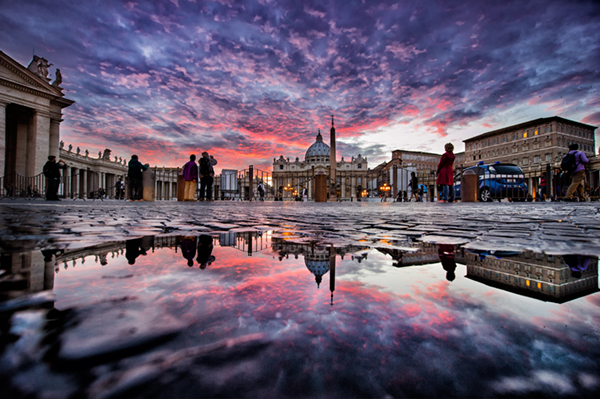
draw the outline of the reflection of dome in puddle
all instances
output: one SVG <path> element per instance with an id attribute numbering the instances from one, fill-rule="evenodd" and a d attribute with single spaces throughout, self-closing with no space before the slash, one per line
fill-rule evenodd
<path id="1" fill-rule="evenodd" d="M 304 253 L 305 264 L 308 269 L 311 273 L 315 275 L 315 281 L 319 287 L 322 280 L 322 276 L 326 274 L 329 270 L 330 264 L 329 253 L 324 251 L 315 251 L 315 252 Z"/>

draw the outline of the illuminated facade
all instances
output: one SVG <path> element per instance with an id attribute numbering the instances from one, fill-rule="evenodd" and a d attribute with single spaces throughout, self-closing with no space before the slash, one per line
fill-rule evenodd
<path id="1" fill-rule="evenodd" d="M 589 159 L 594 156 L 595 137 L 594 133 L 597 127 L 555 116 L 546 118 L 541 118 L 481 134 L 464 141 L 466 154 L 465 161 L 465 167 L 473 166 L 482 161 L 486 164 L 497 162 L 517 164 L 526 172 L 539 170 L 549 164 L 551 168 L 559 167 L 563 156 L 569 151 L 568 146 L 573 143 L 578 143 L 580 151 L 584 152 Z"/>
<path id="2" fill-rule="evenodd" d="M 547 301 L 561 303 L 599 291 L 598 286 L 598 257 L 580 257 L 573 255 L 559 256 L 528 252 L 484 254 L 465 251 L 465 259 L 467 267 L 467 277 L 491 286 L 519 294 Z M 571 269 L 572 263 L 582 265 L 581 276 L 575 278 Z"/>
<path id="3" fill-rule="evenodd" d="M 331 148 L 323 141 L 323 137 L 319 131 L 313 144 L 307 149 L 304 160 L 300 161 L 298 157 L 293 162 L 281 156 L 273 160 L 273 186 L 283 198 L 293 198 L 299 195 L 304 186 L 307 190 L 309 199 L 314 199 L 314 177 L 317 172 L 323 171 L 327 176 L 331 176 L 330 169 Z M 347 161 L 342 157 L 340 162 L 336 162 L 335 185 L 338 200 L 350 200 L 366 196 L 368 165 L 367 159 L 359 155 Z M 326 184 L 330 187 L 330 177 Z"/>

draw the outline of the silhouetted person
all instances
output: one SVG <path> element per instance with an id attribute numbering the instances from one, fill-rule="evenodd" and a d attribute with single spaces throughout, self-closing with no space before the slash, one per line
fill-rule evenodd
<path id="1" fill-rule="evenodd" d="M 439 258 L 443 268 L 446 272 L 446 277 L 448 281 L 453 281 L 455 278 L 456 263 L 454 258 L 455 246 L 447 244 L 438 244 L 438 252 Z"/>
<path id="2" fill-rule="evenodd" d="M 192 154 L 189 159 L 191 160 L 185 164 L 182 170 L 183 177 L 185 182 L 184 193 L 184 201 L 194 201 L 194 197 L 198 187 L 198 164 L 196 164 L 196 156 Z"/>
<path id="3" fill-rule="evenodd" d="M 208 152 L 204 151 L 202 154 L 202 156 L 198 162 L 199 166 L 200 186 L 199 198 L 197 199 L 200 201 L 204 201 L 205 199 L 208 201 L 212 201 L 212 190 L 214 179 L 214 171 L 213 166 L 217 164 L 217 160 L 211 155 L 209 156 Z"/>
<path id="4" fill-rule="evenodd" d="M 194 236 L 187 236 L 181 238 L 179 245 L 181 249 L 183 257 L 187 260 L 187 265 L 191 268 L 193 265 L 194 258 L 196 255 L 196 248 L 197 244 L 196 242 L 197 238 Z"/>
<path id="5" fill-rule="evenodd" d="M 216 258 L 211 255 L 213 248 L 213 240 L 211 236 L 207 235 L 202 235 L 198 237 L 197 257 L 197 261 L 200 265 L 200 269 L 204 269 L 213 262 Z"/>
<path id="6" fill-rule="evenodd" d="M 143 252 L 144 256 L 146 252 L 141 249 L 142 238 L 139 238 L 126 241 L 126 251 L 125 256 L 129 264 L 131 265 L 135 264 L 135 261 Z"/>
<path id="7" fill-rule="evenodd" d="M 43 174 L 47 179 L 46 196 L 46 200 L 51 201 L 59 201 L 57 194 L 60 184 L 60 178 L 61 176 L 60 169 L 66 169 L 66 164 L 61 159 L 57 164 L 56 160 L 56 156 L 50 155 L 46 163 L 43 168 Z M 28 195 L 31 196 L 33 192 L 30 192 L 32 186 L 28 186 Z"/>
<path id="8" fill-rule="evenodd" d="M 132 155 L 128 165 L 129 193 L 130 201 L 142 201 L 143 195 L 143 177 L 142 173 L 149 168 L 148 164 L 144 165 L 139 161 L 137 155 Z"/>
<path id="9" fill-rule="evenodd" d="M 437 184 L 442 186 L 442 196 L 440 202 L 453 202 L 454 197 L 453 192 L 454 179 L 453 174 L 453 165 L 455 158 L 453 151 L 454 147 L 452 143 L 446 143 L 445 148 L 446 152 L 441 156 L 437 169 L 436 185 Z"/>

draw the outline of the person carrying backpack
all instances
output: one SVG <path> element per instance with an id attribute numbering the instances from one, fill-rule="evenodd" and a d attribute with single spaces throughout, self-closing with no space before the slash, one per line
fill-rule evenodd
<path id="1" fill-rule="evenodd" d="M 584 194 L 585 166 L 589 161 L 585 154 L 577 149 L 580 147 L 575 143 L 569 145 L 569 153 L 564 156 L 561 165 L 561 169 L 568 173 L 572 179 L 572 183 L 568 188 L 564 200 L 567 201 L 576 201 L 574 194 L 576 190 L 580 201 L 585 201 Z"/>
<path id="2" fill-rule="evenodd" d="M 202 153 L 202 156 L 199 161 L 200 189 L 198 201 L 204 201 L 205 197 L 207 201 L 212 201 L 212 189 L 214 178 L 214 171 L 213 166 L 217 164 L 217 160 L 211 155 L 210 157 L 206 151 Z"/>

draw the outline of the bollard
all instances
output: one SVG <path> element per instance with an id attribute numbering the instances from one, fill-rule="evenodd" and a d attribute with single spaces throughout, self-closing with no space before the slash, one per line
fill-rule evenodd
<path id="1" fill-rule="evenodd" d="M 475 172 L 471 170 L 467 170 L 462 174 L 461 191 L 461 202 L 478 202 L 478 177 Z"/>
<path id="2" fill-rule="evenodd" d="M 143 187 L 143 200 L 149 202 L 154 200 L 155 189 L 154 176 L 154 170 L 149 168 L 142 173 L 143 177 L 142 181 Z"/>
<path id="3" fill-rule="evenodd" d="M 177 201 L 184 201 L 185 195 L 185 181 L 183 175 L 178 174 L 177 179 L 177 191 L 176 195 L 177 197 Z"/>
<path id="4" fill-rule="evenodd" d="M 323 171 L 318 171 L 315 176 L 315 202 L 327 202 L 327 174 Z"/>

